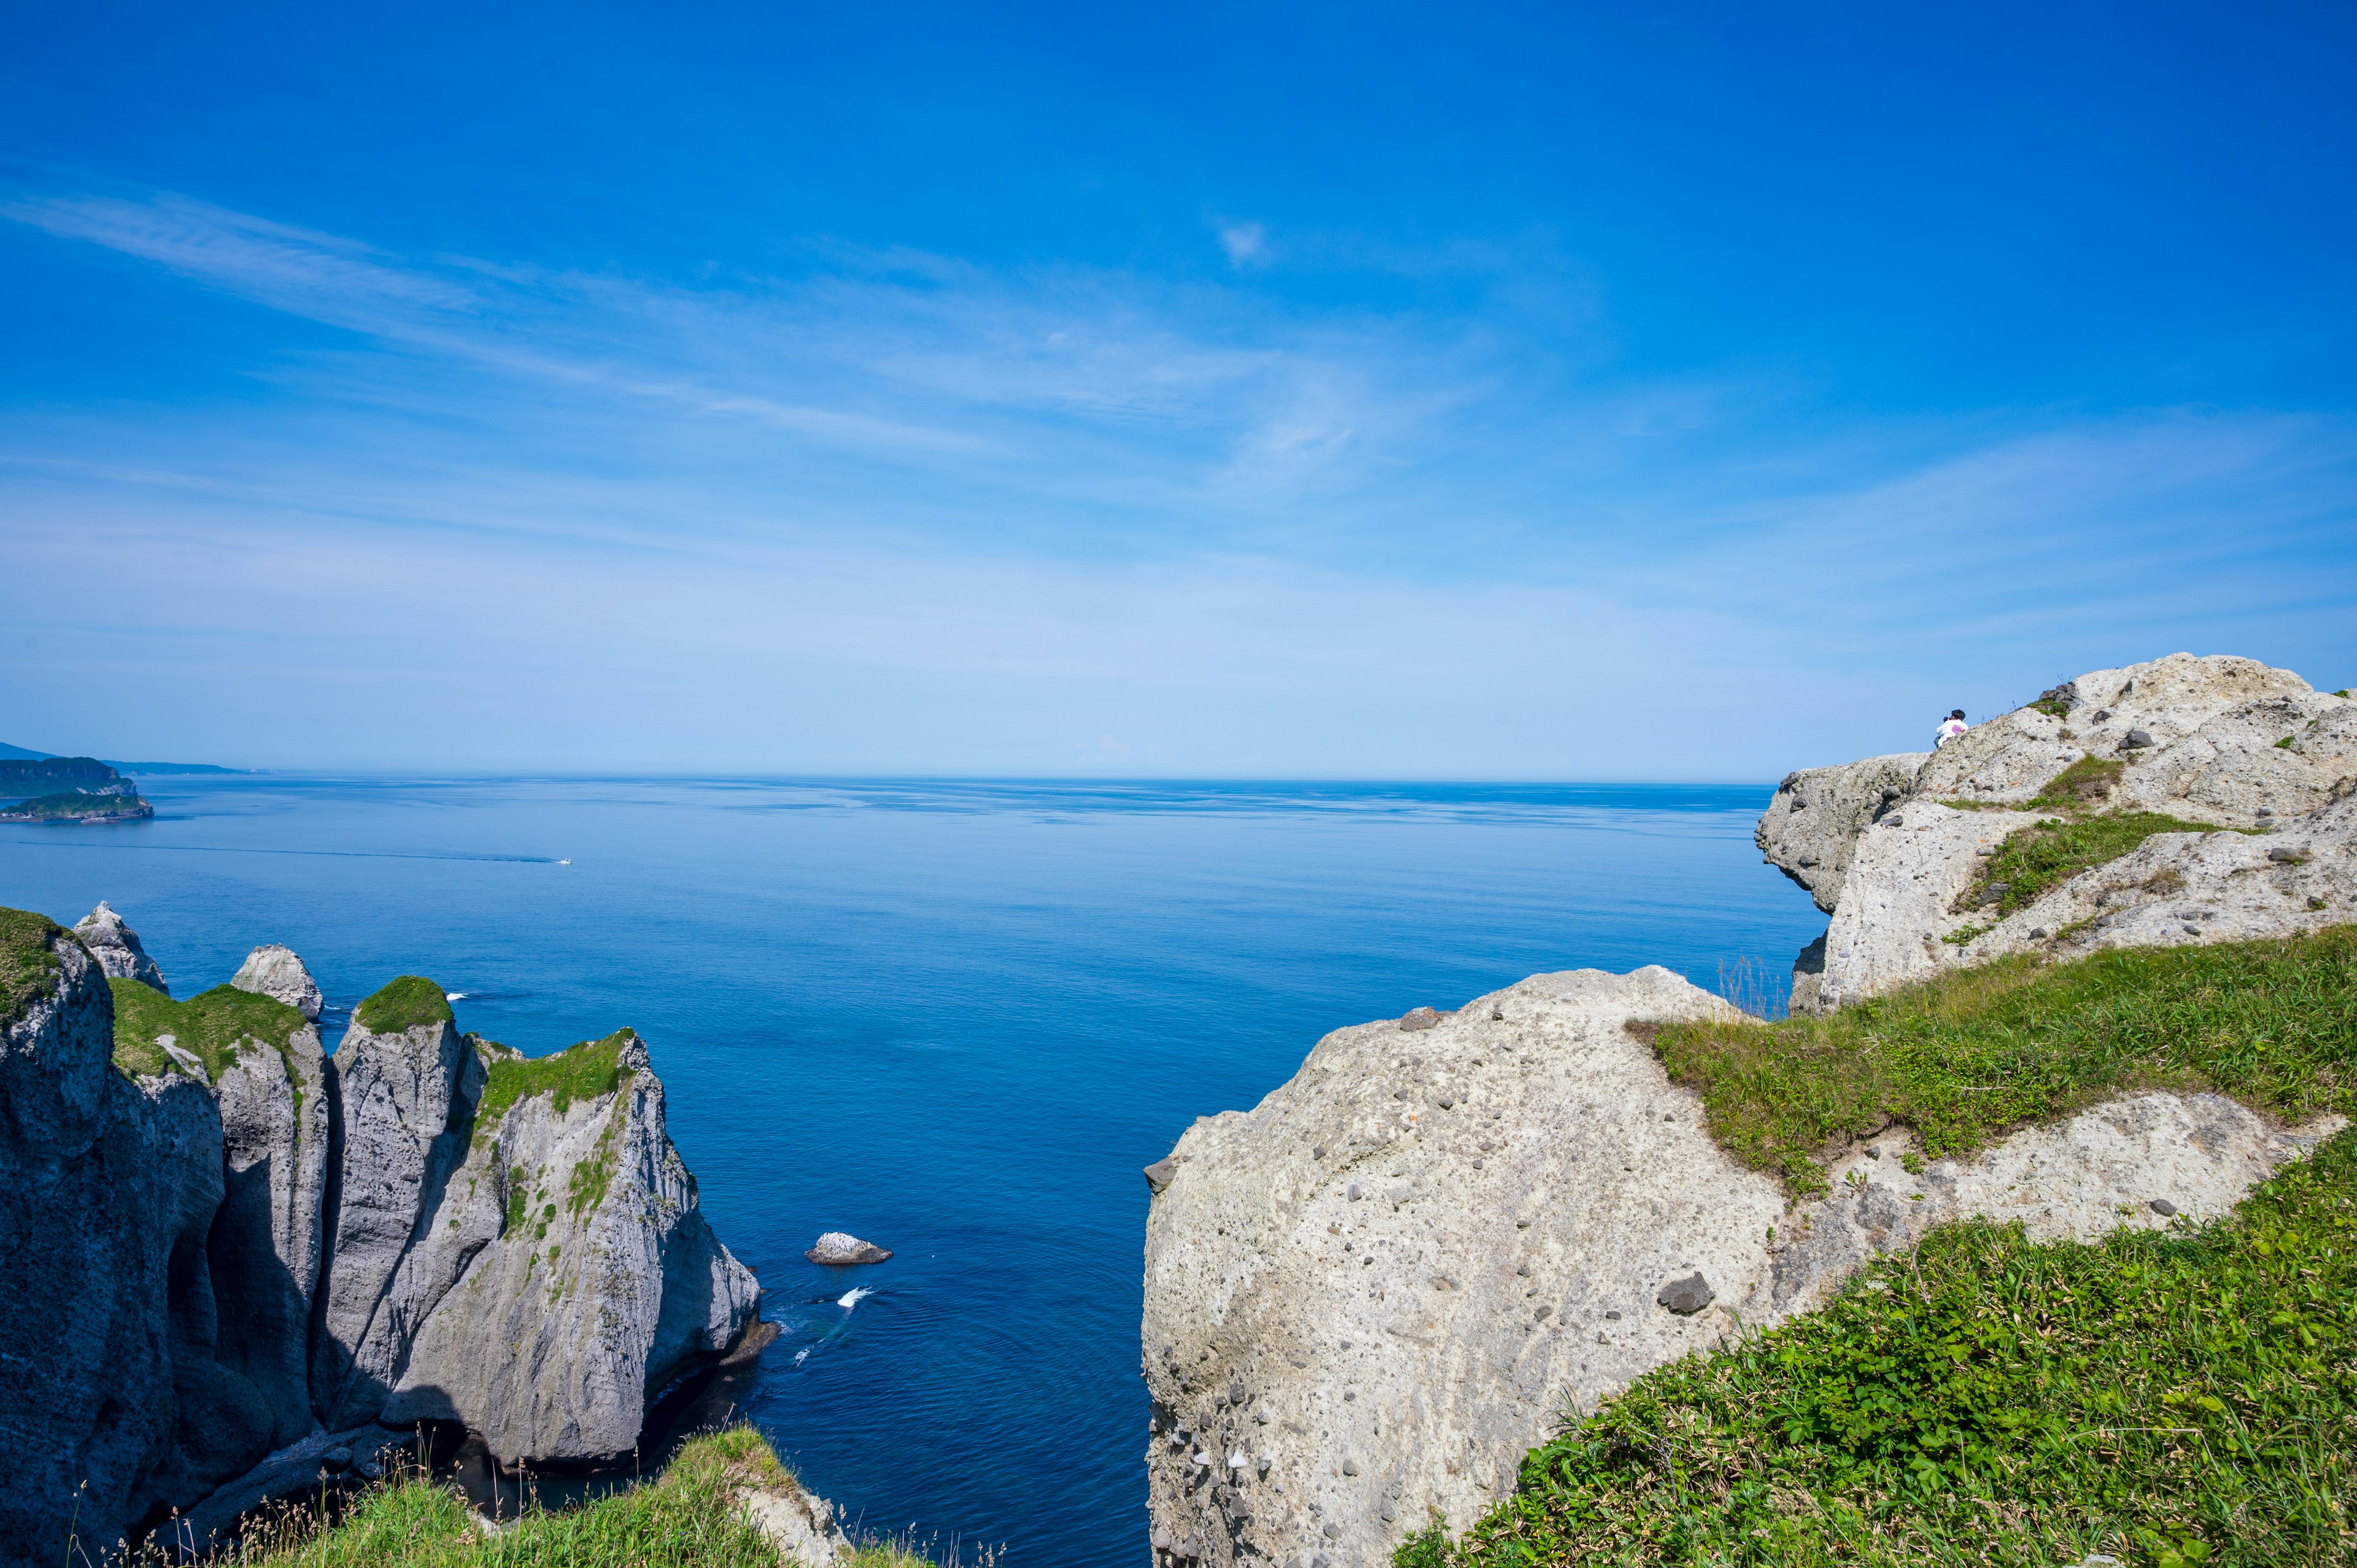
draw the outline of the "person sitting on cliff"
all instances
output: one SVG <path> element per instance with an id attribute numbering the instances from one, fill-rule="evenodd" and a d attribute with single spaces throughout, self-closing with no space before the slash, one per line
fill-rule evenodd
<path id="1" fill-rule="evenodd" d="M 1935 741 L 1935 749 L 1943 746 L 1951 741 L 1964 735 L 1969 727 L 1964 720 L 1964 710 L 1955 709 L 1939 726 Z"/>

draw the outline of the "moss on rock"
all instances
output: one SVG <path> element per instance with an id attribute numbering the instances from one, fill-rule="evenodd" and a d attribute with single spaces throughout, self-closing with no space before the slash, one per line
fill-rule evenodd
<path id="1" fill-rule="evenodd" d="M 397 977 L 366 999 L 354 1010 L 354 1023 L 374 1034 L 394 1034 L 414 1027 L 452 1021 L 453 1015 L 441 985 L 429 979 L 413 974 Z"/>

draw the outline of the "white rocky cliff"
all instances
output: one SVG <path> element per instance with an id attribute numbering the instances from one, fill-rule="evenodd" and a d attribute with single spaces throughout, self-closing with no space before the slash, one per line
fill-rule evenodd
<path id="1" fill-rule="evenodd" d="M 603 1084 L 575 1058 L 533 1060 L 455 1031 L 438 987 L 406 978 L 363 1004 L 334 1058 L 320 1050 L 317 984 L 287 949 L 257 949 L 233 983 L 174 1004 L 131 985 L 145 955 L 103 906 L 89 922 L 112 962 L 39 915 L 0 909 L 0 1175 L 12 1197 L 0 1207 L 0 1364 L 33 1370 L 0 1380 L 0 1561 L 48 1560 L 71 1528 L 94 1561 L 111 1543 L 178 1509 L 178 1544 L 201 1553 L 242 1509 L 339 1467 L 363 1476 L 394 1423 L 463 1422 L 503 1461 L 598 1460 L 633 1448 L 651 1397 L 668 1381 L 752 1342 L 757 1286 L 702 1219 L 692 1179 L 664 1131 L 662 1088 L 635 1035 L 575 1048 L 611 1058 Z"/>
<path id="2" fill-rule="evenodd" d="M 1933 1224 L 1978 1215 L 2021 1219 L 2033 1237 L 2091 1240 L 2118 1225 L 2217 1216 L 2276 1167 L 2340 1125 L 2336 1119 L 2283 1130 L 2215 1094 L 2134 1093 L 1957 1159 L 1923 1164 L 1902 1132 L 1855 1147 L 1835 1165 L 1831 1197 L 1793 1203 L 1773 1176 L 1743 1169 L 1712 1140 L 1696 1093 L 1672 1083 L 1631 1022 L 1733 1015 L 1725 1004 L 1665 970 L 1537 975 L 1446 1015 L 1429 1009 L 1329 1034 L 1257 1108 L 1200 1120 L 1151 1168 L 1141 1350 L 1155 1418 L 1146 1460 L 1156 1562 L 1376 1568 L 1437 1509 L 1461 1529 L 1510 1490 L 1524 1454 L 1554 1434 L 1567 1402 L 1584 1411 L 1668 1359 L 1811 1308 L 1876 1252 L 1910 1244 Z M 2357 705 L 2247 660 L 2174 658 L 2082 679 L 1943 749 L 1792 775 L 1760 825 L 1761 846 L 1835 917 L 1805 1004 L 1828 1005 L 1992 952 L 2281 934 L 2351 919 Z M 1963 945 L 1938 941 L 1966 924 L 1984 855 L 2041 813 L 2016 811 L 2088 756 L 2122 766 L 2083 772 L 2113 805 L 2265 832 L 2170 832 L 2059 886 Z"/>
<path id="3" fill-rule="evenodd" d="M 2315 692 L 2299 676 L 2238 657 L 2175 655 L 2143 664 L 2087 673 L 1939 749 L 1795 772 L 1782 781 L 1755 835 L 1767 859 L 1808 889 L 1832 919 L 1822 947 L 1804 951 L 1795 972 L 1794 1007 L 1833 1007 L 1946 969 L 2025 950 L 2069 957 L 2099 948 L 2282 935 L 2352 919 L 2357 896 L 2357 700 Z M 2117 764 L 2113 775 L 2092 779 L 2090 806 L 2106 811 L 2156 811 L 2210 831 L 2159 833 L 2125 858 L 2092 868 L 1999 919 L 1970 902 L 1985 858 L 2008 836 L 2051 813 L 2031 804 L 2071 768 L 2085 762 Z"/>

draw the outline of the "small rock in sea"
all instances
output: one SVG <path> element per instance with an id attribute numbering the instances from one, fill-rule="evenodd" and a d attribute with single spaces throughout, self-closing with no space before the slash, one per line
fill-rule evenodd
<path id="1" fill-rule="evenodd" d="M 831 1266 L 840 1266 L 882 1262 L 893 1255 L 892 1251 L 843 1232 L 829 1232 L 822 1235 L 813 1247 L 805 1251 L 805 1257 L 813 1262 Z"/>
<path id="2" fill-rule="evenodd" d="M 2118 747 L 2123 750 L 2149 748 L 2155 744 L 2149 734 L 2142 728 L 2131 728 Z"/>
<path id="3" fill-rule="evenodd" d="M 1177 1172 L 1177 1164 L 1173 1159 L 1167 1157 L 1143 1169 L 1152 1193 L 1158 1195 L 1169 1186 Z"/>
<path id="4" fill-rule="evenodd" d="M 1398 1026 L 1403 1031 L 1416 1031 L 1432 1029 L 1440 1022 L 1443 1015 L 1430 1006 L 1419 1006 L 1409 1011 L 1399 1019 Z"/>
<path id="5" fill-rule="evenodd" d="M 1698 1272 L 1691 1275 L 1664 1284 L 1657 1295 L 1657 1304 L 1681 1316 L 1692 1316 L 1708 1306 L 1715 1298 L 1715 1293 Z"/>
<path id="6" fill-rule="evenodd" d="M 2179 1211 L 2173 1203 L 2166 1199 L 2155 1199 L 2150 1201 L 2148 1207 L 2156 1213 L 2165 1218 L 2174 1216 Z"/>

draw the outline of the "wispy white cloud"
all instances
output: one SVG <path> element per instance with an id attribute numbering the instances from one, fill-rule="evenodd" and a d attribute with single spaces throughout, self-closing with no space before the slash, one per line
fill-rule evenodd
<path id="1" fill-rule="evenodd" d="M 2357 615 L 2357 426 L 2329 416 L 1986 410 L 1944 419 L 1793 418 L 1794 388 L 1758 374 L 1609 379 L 1582 356 L 1594 298 L 1544 245 L 1521 274 L 1509 250 L 1382 262 L 1480 285 L 1390 314 L 1284 295 L 1277 270 L 1222 286 L 1065 265 L 993 270 L 924 252 L 817 246 L 808 271 L 687 284 L 481 259 L 413 256 L 174 197 L 25 196 L 0 206 L 15 220 L 356 335 L 244 367 L 284 394 L 256 405 L 18 410 L 0 445 L 9 558 L 0 604 L 47 744 L 81 745 L 78 692 L 112 659 L 110 719 L 167 745 L 234 710 L 253 759 L 376 762 L 384 734 L 447 736 L 437 761 L 619 766 L 658 750 L 679 766 L 1397 773 L 1745 776 L 1903 743 L 1876 715 L 2020 696 L 2021 682 L 2200 640 L 2290 662 L 2346 657 Z M 290 708 L 321 715 L 296 738 L 270 726 Z M 1350 246 L 1330 240 L 1304 249 L 1338 266 Z"/>
<path id="2" fill-rule="evenodd" d="M 1260 223 L 1248 221 L 1225 224 L 1219 229 L 1220 241 L 1232 263 L 1240 267 L 1262 262 L 1265 259 L 1267 235 L 1265 226 Z"/>

